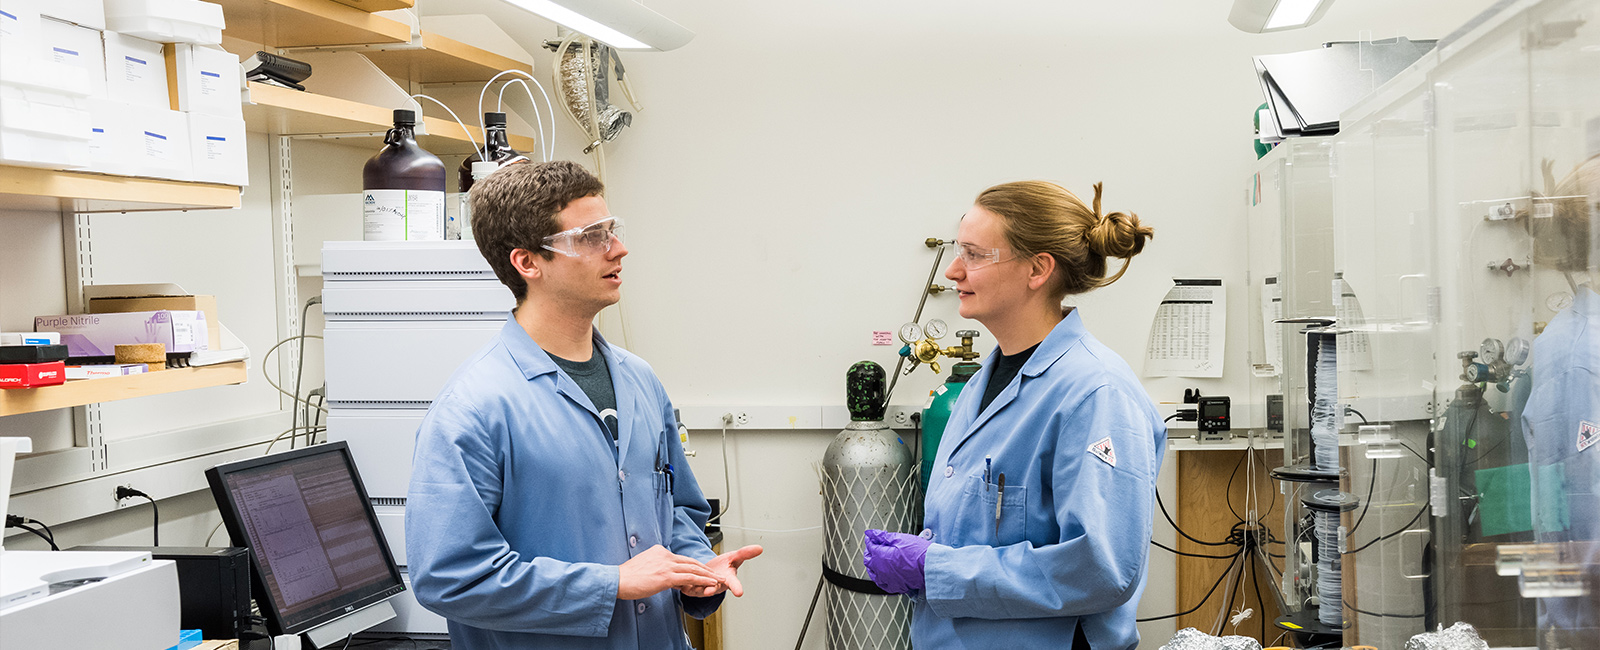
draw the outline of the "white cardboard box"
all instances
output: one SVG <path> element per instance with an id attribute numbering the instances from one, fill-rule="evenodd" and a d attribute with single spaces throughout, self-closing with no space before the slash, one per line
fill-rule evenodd
<path id="1" fill-rule="evenodd" d="M 239 186 L 248 185 L 248 174 L 246 144 L 246 125 L 242 117 L 223 117 L 198 113 L 188 113 L 193 174 L 192 179 L 196 181 L 220 183 Z"/>
<path id="2" fill-rule="evenodd" d="M 189 140 L 188 122 L 186 114 L 168 109 L 129 105 L 127 109 L 129 118 L 128 133 L 132 141 L 131 145 L 133 156 L 131 166 L 125 173 L 130 175 L 188 181 L 192 175 L 192 152 Z"/>
<path id="3" fill-rule="evenodd" d="M 106 15 L 103 0 L 46 0 L 37 4 L 41 15 L 73 23 L 91 29 L 102 30 L 106 28 Z"/>
<path id="4" fill-rule="evenodd" d="M 123 34 L 108 31 L 104 33 L 105 68 L 108 97 L 132 104 L 154 108 L 171 109 L 171 102 L 162 44 Z"/>
<path id="5" fill-rule="evenodd" d="M 242 118 L 242 98 L 240 88 L 240 65 L 238 56 L 217 48 L 187 44 L 175 44 L 173 53 L 176 71 L 174 82 L 178 90 L 178 109 L 187 112 L 234 118 Z"/>
<path id="6" fill-rule="evenodd" d="M 0 64 L 6 59 L 22 55 L 30 56 L 37 50 L 40 25 L 40 17 L 36 0 L 0 0 Z"/>
<path id="7" fill-rule="evenodd" d="M 107 23 L 111 30 L 165 43 L 186 43 L 206 45 L 217 45 L 221 43 L 221 33 L 225 26 L 224 13 L 220 5 L 200 0 L 104 0 Z"/>
<path id="8" fill-rule="evenodd" d="M 101 31 L 78 26 L 53 19 L 42 19 L 40 33 L 40 52 L 43 57 L 52 61 L 84 69 L 89 82 L 90 97 L 106 97 L 105 61 Z"/>
<path id="9" fill-rule="evenodd" d="M 0 85 L 0 163 L 58 169 L 73 169 L 88 165 L 88 145 L 91 133 L 88 111 L 81 107 L 82 98 L 38 89 L 11 85 Z M 53 66 L 76 70 L 59 64 L 51 64 L 45 68 Z"/>
<path id="10" fill-rule="evenodd" d="M 89 142 L 89 160 L 85 170 L 103 173 L 129 175 L 132 164 L 137 158 L 136 140 L 131 135 L 131 121 L 128 114 L 131 109 L 127 104 L 109 99 L 90 99 L 89 104 L 91 134 Z"/>

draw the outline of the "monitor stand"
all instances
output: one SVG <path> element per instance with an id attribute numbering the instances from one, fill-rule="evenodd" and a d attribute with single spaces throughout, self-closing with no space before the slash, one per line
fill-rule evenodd
<path id="1" fill-rule="evenodd" d="M 350 636 L 364 631 L 396 616 L 396 611 L 387 599 L 352 612 L 304 632 L 301 635 L 316 648 L 322 648 L 338 643 L 342 643 Z"/>

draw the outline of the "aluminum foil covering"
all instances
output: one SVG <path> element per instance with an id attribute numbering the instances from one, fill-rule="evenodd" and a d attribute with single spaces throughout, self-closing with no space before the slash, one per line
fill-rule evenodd
<path id="1" fill-rule="evenodd" d="M 1256 640 L 1248 637 L 1240 636 L 1215 637 L 1191 627 L 1180 630 L 1159 650 L 1261 650 L 1263 646 Z"/>
<path id="2" fill-rule="evenodd" d="M 1449 628 L 1430 633 L 1425 633 L 1414 636 L 1406 643 L 1405 650 L 1489 650 L 1488 644 L 1482 640 L 1473 626 L 1464 622 L 1457 622 Z"/>
<path id="3" fill-rule="evenodd" d="M 563 99 L 571 111 L 583 125 L 586 132 L 590 130 L 591 119 L 590 82 L 594 84 L 594 99 L 599 108 L 598 117 L 599 134 L 587 133 L 591 138 L 608 142 L 614 139 L 623 129 L 631 124 L 632 114 L 609 103 L 609 83 L 608 71 L 614 68 L 621 74 L 620 60 L 614 49 L 603 44 L 590 42 L 586 39 L 576 40 L 561 53 L 559 69 L 562 81 Z M 592 56 L 592 66 L 585 66 L 584 48 L 586 44 Z"/>

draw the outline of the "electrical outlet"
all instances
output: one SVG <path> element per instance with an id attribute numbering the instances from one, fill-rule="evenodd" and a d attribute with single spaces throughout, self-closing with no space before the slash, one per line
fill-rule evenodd
<path id="1" fill-rule="evenodd" d="M 750 421 L 750 416 L 744 412 L 738 412 L 734 418 L 735 423 L 741 426 L 748 425 Z"/>
<path id="2" fill-rule="evenodd" d="M 898 410 L 893 415 L 893 421 L 898 425 L 908 425 L 910 421 L 910 416 L 906 411 Z"/>

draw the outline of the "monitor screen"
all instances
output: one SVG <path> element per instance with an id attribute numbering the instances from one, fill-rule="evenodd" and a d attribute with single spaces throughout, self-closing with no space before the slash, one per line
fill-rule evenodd
<path id="1" fill-rule="evenodd" d="M 213 494 L 235 546 L 248 546 L 255 577 L 253 591 L 272 634 L 297 634 L 385 599 L 405 589 L 345 443 L 337 442 L 217 466 L 206 472 Z"/>

